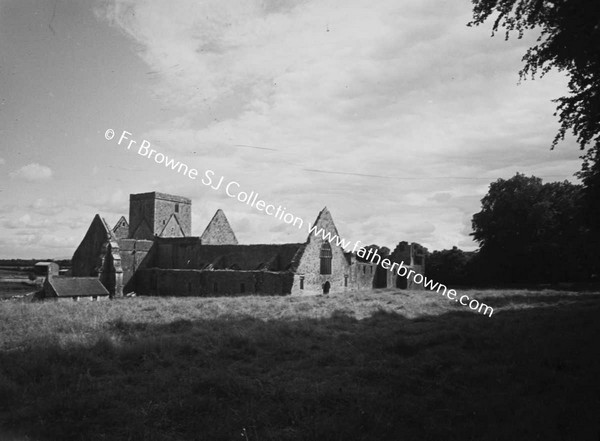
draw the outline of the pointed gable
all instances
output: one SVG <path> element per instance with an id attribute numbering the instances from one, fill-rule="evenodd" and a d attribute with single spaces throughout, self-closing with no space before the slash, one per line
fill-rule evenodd
<path id="1" fill-rule="evenodd" d="M 237 245 L 238 243 L 237 239 L 224 213 L 221 209 L 218 209 L 200 238 L 203 245 Z"/>
<path id="2" fill-rule="evenodd" d="M 127 239 L 129 234 L 129 225 L 127 221 L 124 216 L 121 216 L 121 217 L 117 222 L 113 228 L 112 231 L 118 240 L 119 239 Z"/>
<path id="3" fill-rule="evenodd" d="M 84 237 L 75 252 L 72 258 L 72 271 L 74 276 L 97 276 L 101 264 L 101 256 L 104 246 L 111 238 L 111 231 L 104 220 L 96 213 Z"/>
<path id="4" fill-rule="evenodd" d="M 173 213 L 166 223 L 159 235 L 161 237 L 184 237 L 185 235 L 177 218 Z"/>
<path id="5" fill-rule="evenodd" d="M 122 272 L 120 252 L 117 237 L 103 218 L 96 214 L 85 236 L 73 255 L 72 262 L 72 275 L 78 277 L 98 277 L 100 281 L 108 290 L 112 294 L 121 295 L 122 285 Z"/>
<path id="6" fill-rule="evenodd" d="M 342 247 L 338 245 L 335 239 L 339 234 L 329 210 L 325 207 L 321 211 L 312 225 L 304 249 L 300 255 L 296 273 L 303 277 L 304 292 L 320 293 L 330 289 L 334 292 L 346 289 L 349 275 L 349 264 Z"/>
<path id="7" fill-rule="evenodd" d="M 315 241 L 322 242 L 324 241 L 323 236 L 332 238 L 339 234 L 332 217 L 326 206 L 320 212 L 317 217 L 315 221 L 311 226 L 311 231 L 308 236 L 306 243 L 310 243 Z M 326 235 L 330 232 L 330 236 Z"/>
<path id="8" fill-rule="evenodd" d="M 130 237 L 135 239 L 152 238 L 154 235 L 154 233 L 145 219 L 142 219 L 133 233 Z"/>

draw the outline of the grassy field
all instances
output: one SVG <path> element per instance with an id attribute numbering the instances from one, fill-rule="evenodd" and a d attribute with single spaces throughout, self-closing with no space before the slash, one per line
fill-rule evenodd
<path id="1" fill-rule="evenodd" d="M 0 302 L 0 440 L 171 440 L 599 440 L 600 434 L 600 295 L 564 292 L 484 291 L 467 293 L 495 308 L 491 318 L 478 315 L 434 293 L 387 291 L 313 297 L 163 298 L 127 298 L 109 302 L 47 303 Z"/>

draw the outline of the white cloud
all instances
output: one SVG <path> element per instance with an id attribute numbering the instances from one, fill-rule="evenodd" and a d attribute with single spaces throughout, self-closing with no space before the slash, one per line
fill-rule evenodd
<path id="1" fill-rule="evenodd" d="M 4 165 L 6 163 L 5 159 L 0 157 L 0 165 Z"/>
<path id="2" fill-rule="evenodd" d="M 68 209 L 77 206 L 77 203 L 71 198 L 65 196 L 59 200 L 51 197 L 37 198 L 28 204 L 25 207 L 28 212 L 45 216 L 52 216 L 64 213 Z"/>
<path id="3" fill-rule="evenodd" d="M 501 38 L 489 39 L 489 28 L 466 28 L 470 15 L 469 3 L 432 0 L 382 0 L 258 1 L 182 0 L 174 4 L 163 2 L 115 0 L 105 11 L 97 11 L 134 40 L 142 58 L 160 82 L 155 94 L 177 115 L 144 136 L 163 151 L 198 160 L 199 166 L 214 170 L 311 221 L 321 207 L 330 206 L 338 223 L 345 222 L 352 240 L 372 237 L 376 243 L 390 246 L 402 239 L 422 241 L 434 249 L 471 241 L 463 230 L 465 213 L 476 213 L 488 182 L 520 172 L 572 176 L 579 152 L 568 145 L 552 152 L 547 149 L 557 127 L 550 100 L 565 93 L 564 77 L 550 74 L 543 80 L 516 85 L 522 55 L 535 36 L 506 42 Z M 181 193 L 216 200 L 220 195 L 199 190 L 197 183 L 188 183 Z M 247 241 L 265 241 L 265 225 L 255 225 Z M 269 228 L 275 240 L 289 235 L 275 226 Z"/>
<path id="4" fill-rule="evenodd" d="M 30 214 L 25 214 L 17 218 L 8 219 L 4 221 L 3 226 L 9 229 L 13 229 L 32 228 L 30 229 L 46 228 L 50 227 L 53 222 L 46 218 L 44 219 L 36 219 L 32 218 Z"/>
<path id="5" fill-rule="evenodd" d="M 52 176 L 52 171 L 49 167 L 36 163 L 32 163 L 21 167 L 21 168 L 10 173 L 11 178 L 16 178 L 23 179 L 29 181 L 37 181 L 50 179 Z"/>
<path id="6" fill-rule="evenodd" d="M 126 215 L 128 211 L 129 195 L 120 188 L 112 192 L 108 192 L 103 187 L 94 191 L 91 196 L 86 202 L 87 205 L 93 208 L 96 213 L 109 213 L 122 215 Z"/>

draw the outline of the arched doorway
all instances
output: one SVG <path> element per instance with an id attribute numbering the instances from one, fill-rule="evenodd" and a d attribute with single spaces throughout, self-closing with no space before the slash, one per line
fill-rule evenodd
<path id="1" fill-rule="evenodd" d="M 326 281 L 323 285 L 323 294 L 328 294 L 330 290 L 330 286 L 331 286 L 329 281 Z"/>
<path id="2" fill-rule="evenodd" d="M 407 289 L 407 279 L 406 277 L 398 276 L 396 278 L 396 288 L 403 289 Z"/>

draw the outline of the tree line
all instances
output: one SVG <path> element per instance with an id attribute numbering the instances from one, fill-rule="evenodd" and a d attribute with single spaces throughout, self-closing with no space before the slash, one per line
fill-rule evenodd
<path id="1" fill-rule="evenodd" d="M 479 243 L 479 250 L 475 252 L 465 252 L 455 247 L 450 250 L 435 251 L 428 256 L 426 268 L 428 276 L 444 283 L 456 285 L 493 285 L 519 283 L 528 284 L 594 281 L 600 271 L 600 257 L 593 238 L 595 232 L 584 222 L 589 209 L 585 196 L 584 186 L 565 181 L 543 183 L 541 179 L 534 176 L 529 177 L 518 173 L 508 180 L 500 179 L 490 184 L 489 191 L 482 200 L 481 211 L 472 216 L 473 239 Z"/>
<path id="2" fill-rule="evenodd" d="M 600 151 L 600 9 L 596 0 L 473 0 L 473 18 L 469 26 L 479 26 L 492 19 L 492 37 L 501 30 L 507 40 L 513 36 L 520 39 L 528 32 L 535 32 L 539 37 L 523 56 L 523 66 L 519 74 L 522 79 L 540 78 L 553 69 L 564 72 L 569 79 L 567 95 L 555 99 L 559 128 L 549 147 L 554 148 L 571 133 L 583 152 L 581 169 L 576 175 L 581 181 L 581 185 L 564 182 L 542 183 L 541 179 L 518 174 L 507 180 L 500 179 L 490 185 L 489 193 L 483 198 L 481 211 L 472 217 L 473 236 L 480 246 L 476 253 L 467 253 L 458 249 L 435 251 L 429 255 L 427 272 L 441 281 L 461 285 L 509 283 L 540 283 L 594 281 L 600 276 Z"/>
<path id="3" fill-rule="evenodd" d="M 573 135 L 583 153 L 581 169 L 576 175 L 581 181 L 581 185 L 555 182 L 544 184 L 536 177 L 527 177 L 518 174 L 509 180 L 500 179 L 490 186 L 490 191 L 482 201 L 482 210 L 473 217 L 473 236 L 480 246 L 478 253 L 460 256 L 460 250 L 447 250 L 434 253 L 429 257 L 433 272 L 443 259 L 450 265 L 468 261 L 457 274 L 468 273 L 471 281 L 478 279 L 505 281 L 569 281 L 592 280 L 600 274 L 600 151 L 600 9 L 596 0 L 473 0 L 473 19 L 468 26 L 479 26 L 492 19 L 492 37 L 502 30 L 506 40 L 514 36 L 521 39 L 526 33 L 533 32 L 539 37 L 523 56 L 523 66 L 519 74 L 521 79 L 540 78 L 553 69 L 564 72 L 569 79 L 567 95 L 554 99 L 559 126 L 555 138 L 549 143 L 552 149 L 569 134 Z"/>

